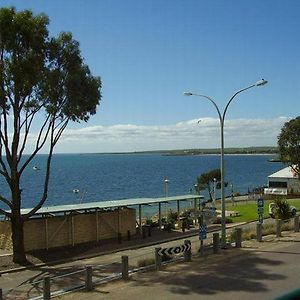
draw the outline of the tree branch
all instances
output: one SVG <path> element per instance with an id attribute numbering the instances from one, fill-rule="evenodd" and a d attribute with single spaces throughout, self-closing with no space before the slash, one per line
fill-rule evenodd
<path id="1" fill-rule="evenodd" d="M 54 140 L 54 145 L 56 145 L 56 144 L 60 138 L 63 132 L 67 126 L 69 121 L 69 119 L 66 119 L 61 127 L 56 134 Z"/>
<path id="2" fill-rule="evenodd" d="M 29 121 L 29 125 L 28 122 L 28 116 L 26 116 L 26 120 L 25 124 L 26 124 L 25 128 L 25 132 L 23 140 L 20 151 L 19 152 L 18 161 L 19 163 L 23 154 L 23 152 L 25 148 L 28 136 L 33 119 L 35 114 L 31 114 L 30 120 Z M 24 122 L 23 122 L 21 126 L 23 126 Z"/>
<path id="3" fill-rule="evenodd" d="M 10 213 L 0 208 L 0 214 L 7 216 L 5 217 L 11 218 L 12 214 L 13 213 Z"/>
<path id="4" fill-rule="evenodd" d="M 7 205 L 10 209 L 12 209 L 12 205 L 11 202 L 4 197 L 0 195 L 0 201 L 1 201 Z"/>
<path id="5" fill-rule="evenodd" d="M 54 137 L 54 133 L 55 129 L 54 124 L 54 120 L 52 120 L 51 125 L 51 131 L 50 144 L 50 148 L 48 156 L 46 168 L 46 172 L 44 184 L 44 189 L 43 194 L 40 201 L 39 202 L 30 212 L 22 216 L 22 219 L 25 220 L 29 218 L 37 212 L 43 205 L 47 198 L 48 194 L 48 188 L 50 175 L 51 159 L 52 161 L 53 150 L 55 145 L 54 142 L 55 138 Z"/>
<path id="6" fill-rule="evenodd" d="M 20 169 L 19 174 L 21 175 L 27 166 L 39 151 L 44 145 L 47 140 L 52 124 L 52 121 L 48 122 L 50 118 L 51 115 L 48 115 L 40 130 L 37 140 L 36 145 L 36 147 L 32 154 L 29 157 L 24 163 L 22 167 Z M 48 127 L 46 130 L 46 132 L 43 138 L 42 137 L 42 135 L 47 124 L 48 123 Z M 42 139 L 42 141 L 40 140 Z"/>

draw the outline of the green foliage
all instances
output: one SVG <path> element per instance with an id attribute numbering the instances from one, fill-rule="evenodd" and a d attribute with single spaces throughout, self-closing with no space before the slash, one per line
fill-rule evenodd
<path id="1" fill-rule="evenodd" d="M 300 177 L 300 116 L 296 117 L 296 118 L 289 121 L 285 123 L 281 130 L 280 134 L 278 137 L 278 142 L 280 158 L 281 161 L 288 164 L 292 166 L 296 174 Z"/>
<path id="2" fill-rule="evenodd" d="M 0 195 L 0 199 L 7 209 L 0 209 L 1 213 L 12 220 L 12 233 L 14 257 L 15 262 L 24 263 L 25 259 L 23 239 L 23 221 L 31 216 L 43 205 L 47 198 L 51 162 L 53 151 L 62 134 L 70 121 L 88 121 L 89 117 L 96 113 L 96 108 L 101 98 L 101 83 L 100 78 L 92 76 L 88 66 L 84 64 L 79 48 L 79 43 L 73 39 L 71 33 L 62 33 L 57 37 L 50 37 L 47 28 L 49 22 L 48 17 L 43 14 L 35 15 L 29 10 L 25 10 L 18 12 L 13 8 L 0 8 L 0 153 L 0 173 L 4 178 L 10 190 L 10 196 Z M 46 144 L 49 148 L 43 187 L 34 209 L 25 215 L 20 215 L 22 189 L 21 185 L 23 172 L 36 155 Z M 26 150 L 30 153 L 27 157 L 23 155 Z"/>
<path id="3" fill-rule="evenodd" d="M 219 216 L 214 220 L 213 224 L 221 224 L 222 220 L 223 219 Z M 228 217 L 225 217 L 225 222 L 226 224 L 233 223 L 233 219 Z"/>
<path id="4" fill-rule="evenodd" d="M 178 212 L 176 211 L 177 212 L 170 210 L 167 215 L 167 219 L 166 221 L 168 225 L 169 223 L 172 227 L 173 229 L 175 226 L 176 221 L 177 223 L 178 217 Z"/>
<path id="5" fill-rule="evenodd" d="M 272 209 L 273 214 L 275 217 L 275 218 L 284 220 L 288 219 L 292 217 L 290 205 L 285 199 L 279 199 L 279 198 L 274 200 L 274 205 Z"/>
<path id="6" fill-rule="evenodd" d="M 198 177 L 197 178 L 197 183 L 195 187 L 197 192 L 207 189 L 210 197 L 211 202 L 213 197 L 212 198 L 213 185 L 215 181 L 216 183 L 216 189 L 220 189 L 221 187 L 221 170 L 219 169 L 214 169 L 202 174 Z M 226 182 L 224 182 L 224 185 L 225 187 L 229 184 Z"/>
<path id="7" fill-rule="evenodd" d="M 212 200 L 212 185 L 216 179 L 216 182 L 219 182 L 221 178 L 221 173 L 220 169 L 214 169 L 210 171 L 202 174 L 197 178 L 197 182 L 196 187 L 197 192 L 199 192 L 206 189 L 208 190 L 210 196 L 210 200 Z"/>

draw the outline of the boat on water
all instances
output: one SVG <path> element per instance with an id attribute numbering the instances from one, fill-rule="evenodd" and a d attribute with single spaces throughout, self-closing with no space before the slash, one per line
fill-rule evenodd
<path id="1" fill-rule="evenodd" d="M 270 162 L 281 162 L 281 161 L 279 157 L 275 158 L 271 158 L 267 160 Z"/>
<path id="2" fill-rule="evenodd" d="M 36 166 L 33 166 L 33 170 L 37 171 L 41 169 L 40 168 Z"/>

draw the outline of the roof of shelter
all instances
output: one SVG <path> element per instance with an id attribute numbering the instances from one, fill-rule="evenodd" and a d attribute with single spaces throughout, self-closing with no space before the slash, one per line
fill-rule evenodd
<path id="1" fill-rule="evenodd" d="M 185 195 L 175 196 L 170 197 L 150 198 L 141 198 L 129 199 L 115 200 L 94 202 L 75 204 L 58 205 L 54 206 L 44 207 L 40 208 L 34 215 L 47 214 L 51 214 L 68 212 L 77 211 L 84 211 L 88 210 L 105 209 L 123 207 L 129 206 L 140 205 L 148 205 L 168 202 L 177 201 L 191 200 L 198 199 L 202 199 L 205 197 L 201 195 L 189 194 Z M 24 209 L 21 209 L 21 214 L 23 215 L 30 212 L 32 208 L 28 208 Z"/>
<path id="2" fill-rule="evenodd" d="M 288 167 L 287 167 L 276 172 L 268 176 L 268 178 L 297 178 L 297 175 L 290 166 Z"/>

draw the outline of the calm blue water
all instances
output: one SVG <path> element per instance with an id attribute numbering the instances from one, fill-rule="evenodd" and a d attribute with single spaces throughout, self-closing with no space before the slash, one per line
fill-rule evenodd
<path id="1" fill-rule="evenodd" d="M 168 191 L 169 196 L 189 193 L 199 175 L 204 172 L 219 167 L 220 159 L 218 155 L 189 156 L 164 156 L 157 154 L 109 154 L 105 155 L 87 154 L 66 155 L 60 154 L 53 157 L 51 177 L 48 197 L 45 206 L 64 204 L 79 203 L 84 193 L 83 202 L 145 197 L 156 197 L 165 196 L 164 179 L 169 178 Z M 264 155 L 226 155 L 225 160 L 226 171 L 225 180 L 233 184 L 234 192 L 246 193 L 248 189 L 267 184 L 267 176 L 283 167 L 281 163 L 271 163 L 267 161 L 274 156 Z M 47 156 L 39 155 L 26 171 L 22 181 L 23 195 L 22 207 L 32 207 L 39 199 L 42 193 L 43 177 Z M 8 197 L 8 191 L 1 177 L 0 186 L 0 192 Z M 72 189 L 79 189 L 82 193 L 74 194 Z M 38 166 L 40 170 L 34 170 L 32 166 Z M 231 188 L 227 189 L 227 195 L 231 193 Z"/>

